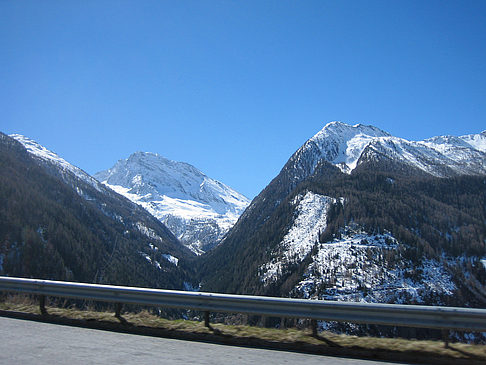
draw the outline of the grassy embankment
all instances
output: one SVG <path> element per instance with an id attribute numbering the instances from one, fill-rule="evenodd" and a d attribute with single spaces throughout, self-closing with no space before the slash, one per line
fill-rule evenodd
<path id="1" fill-rule="evenodd" d="M 317 337 L 313 337 L 310 330 L 264 328 L 242 325 L 211 324 L 211 328 L 206 328 L 202 322 L 183 320 L 167 320 L 152 314 L 145 310 L 137 313 L 123 313 L 121 318 L 115 317 L 113 312 L 108 312 L 71 308 L 47 307 L 48 315 L 41 315 L 39 307 L 33 300 L 27 297 L 8 297 L 0 302 L 0 315 L 93 328 L 138 334 L 236 345 L 268 348 L 318 354 L 419 363 L 432 364 L 463 364 L 486 363 L 486 346 L 457 343 L 451 343 L 447 349 L 442 341 L 429 341 L 351 336 L 322 332 Z"/>

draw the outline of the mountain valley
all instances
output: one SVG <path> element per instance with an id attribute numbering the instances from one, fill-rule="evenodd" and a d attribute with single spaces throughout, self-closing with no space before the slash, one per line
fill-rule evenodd
<path id="1" fill-rule="evenodd" d="M 478 307 L 486 304 L 486 271 L 483 264 L 486 256 L 486 132 L 458 137 L 442 136 L 420 141 L 409 141 L 395 137 L 375 127 L 332 122 L 327 125 L 293 154 L 280 172 L 252 202 L 229 187 L 210 178 L 189 164 L 168 160 L 156 154 L 138 152 L 92 177 L 28 138 L 19 135 L 3 136 L 3 201 L 7 202 L 1 231 L 0 270 L 2 274 L 143 285 L 218 292 L 336 300 Z M 57 209 L 73 219 L 83 234 L 61 234 L 73 249 L 64 248 L 52 232 L 57 230 L 52 220 Z M 41 252 L 40 257 L 55 257 L 53 266 L 38 266 L 26 252 L 35 248 Z M 25 200 L 27 193 L 17 192 L 18 180 L 23 190 L 35 189 L 34 197 Z M 23 219 L 19 209 L 30 212 L 31 219 Z M 72 227 L 74 223 L 61 221 L 60 226 Z M 49 203 L 37 203 L 37 194 Z"/>

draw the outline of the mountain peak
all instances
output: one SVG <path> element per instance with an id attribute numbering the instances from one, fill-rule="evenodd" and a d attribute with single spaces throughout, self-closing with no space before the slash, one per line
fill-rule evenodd
<path id="1" fill-rule="evenodd" d="M 158 154 L 149 152 L 135 152 L 126 159 L 119 160 L 112 168 L 95 174 L 96 178 L 114 190 L 141 205 L 156 217 L 168 226 L 175 235 L 195 252 L 200 253 L 218 241 L 221 237 L 235 222 L 250 202 L 247 198 L 224 184 L 209 177 L 195 167 L 187 163 L 170 160 Z"/>
<path id="2" fill-rule="evenodd" d="M 337 133 L 348 132 L 370 134 L 381 134 L 385 135 L 390 136 L 390 134 L 372 125 L 368 125 L 359 123 L 353 125 L 339 121 L 333 121 L 326 124 L 316 135 L 323 133 Z"/>
<path id="3" fill-rule="evenodd" d="M 338 166 L 344 172 L 350 172 L 355 168 L 361 154 L 367 145 L 374 139 L 378 137 L 388 137 L 391 135 L 376 127 L 368 125 L 359 124 L 351 125 L 341 122 L 331 122 L 304 144 L 302 148 L 307 154 L 314 155 L 312 164 L 314 169 L 317 162 L 323 159 Z"/>
<path id="4" fill-rule="evenodd" d="M 95 177 L 100 181 L 110 185 L 116 185 L 130 188 L 130 193 L 144 196 L 143 200 L 149 201 L 166 196 L 176 199 L 191 199 L 209 203 L 215 198 L 202 193 L 202 189 L 206 180 L 211 180 L 205 174 L 193 166 L 187 163 L 170 160 L 158 154 L 149 152 L 135 152 L 126 159 L 119 160 L 112 168 L 95 174 Z"/>

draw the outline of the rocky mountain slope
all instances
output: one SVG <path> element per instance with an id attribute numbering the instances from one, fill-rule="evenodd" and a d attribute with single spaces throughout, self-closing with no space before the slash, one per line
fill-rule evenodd
<path id="1" fill-rule="evenodd" d="M 227 186 L 209 177 L 188 163 L 172 161 L 153 153 L 136 152 L 127 159 L 118 161 L 111 169 L 97 173 L 95 177 L 104 184 L 143 207 L 167 226 L 179 240 L 197 254 L 201 254 L 213 247 L 234 224 L 245 209 L 249 204 L 249 200 L 245 197 Z"/>

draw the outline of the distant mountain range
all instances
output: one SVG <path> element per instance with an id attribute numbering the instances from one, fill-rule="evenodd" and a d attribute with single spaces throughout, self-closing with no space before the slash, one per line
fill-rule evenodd
<path id="1" fill-rule="evenodd" d="M 168 160 L 156 154 L 138 152 L 92 177 L 26 137 L 2 135 L 2 205 L 0 231 L 0 273 L 123 283 L 143 283 L 147 285 L 225 292 L 355 301 L 472 306 L 486 306 L 486 209 L 486 132 L 462 136 L 440 136 L 421 141 L 409 141 L 395 137 L 375 127 L 331 122 L 294 153 L 279 173 L 252 202 L 230 188 L 210 178 L 189 164 Z M 39 257 L 53 256 L 54 273 L 47 264 L 36 266 L 32 251 Z M 64 233 L 52 236 L 58 220 Z M 58 237 L 70 243 L 67 250 Z"/>
<path id="2" fill-rule="evenodd" d="M 234 224 L 250 202 L 246 197 L 220 182 L 210 178 L 190 164 L 168 160 L 158 154 L 138 152 L 131 155 L 128 159 L 120 160 L 110 169 L 98 173 L 93 176 L 115 191 L 125 196 L 143 207 L 167 226 L 177 237 L 184 244 L 197 254 L 202 254 L 216 245 L 222 237 Z"/>

